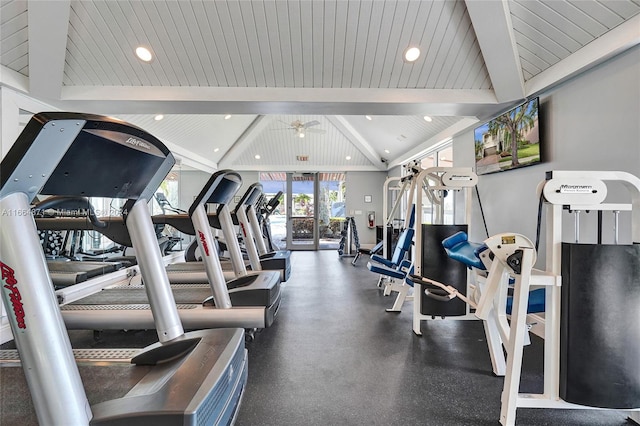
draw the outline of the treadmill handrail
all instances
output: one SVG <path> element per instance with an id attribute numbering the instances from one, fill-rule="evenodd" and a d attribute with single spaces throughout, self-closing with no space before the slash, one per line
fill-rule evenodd
<path id="1" fill-rule="evenodd" d="M 54 210 L 54 217 L 73 217 L 84 216 L 88 217 L 92 225 L 98 228 L 106 228 L 108 224 L 97 217 L 93 206 L 87 197 L 67 196 L 52 196 L 39 203 L 34 206 L 35 213 L 41 213 L 46 215 L 48 210 Z"/>

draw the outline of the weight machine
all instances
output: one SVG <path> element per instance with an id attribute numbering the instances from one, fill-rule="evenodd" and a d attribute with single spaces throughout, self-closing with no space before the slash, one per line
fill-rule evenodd
<path id="1" fill-rule="evenodd" d="M 638 316 L 640 304 L 640 179 L 626 172 L 553 171 L 540 185 L 541 207 L 546 207 L 546 270 L 532 269 L 536 259 L 536 249 L 530 242 L 525 244 L 513 234 L 503 234 L 489 238 L 486 243 L 494 256 L 486 287 L 477 306 L 476 315 L 484 320 L 493 309 L 498 310 L 500 331 L 507 356 L 506 373 L 502 395 L 500 421 L 504 425 L 515 425 L 517 408 L 593 409 L 632 410 L 630 419 L 638 423 L 640 408 L 640 323 Z M 544 338 L 544 392 L 540 394 L 519 394 L 523 352 L 530 324 L 538 323 L 531 331 Z M 584 211 L 597 213 L 599 233 L 596 244 L 580 243 L 579 214 Z M 529 290 L 536 286 L 545 287 L 545 314 L 528 313 Z M 619 212 L 631 212 L 631 244 L 619 244 Z M 612 212 L 615 232 L 613 244 L 602 244 L 602 212 Z M 575 243 L 563 242 L 563 211 L 569 211 L 575 218 Z M 606 202 L 608 190 L 616 185 L 624 187 L 630 194 L 631 202 L 617 203 Z M 509 276 L 515 280 L 510 324 L 507 323 L 506 302 Z"/>
<path id="2" fill-rule="evenodd" d="M 415 183 L 417 177 L 423 169 L 422 168 L 419 161 L 415 160 L 402 167 L 406 170 L 404 177 L 391 177 L 386 179 L 383 186 L 383 209 L 384 217 L 382 242 L 383 240 L 383 247 L 382 254 L 384 258 L 389 259 L 392 252 L 393 245 L 389 238 L 394 227 L 394 222 L 400 221 L 403 224 L 399 227 L 400 231 L 406 229 L 410 221 L 411 209 L 407 208 L 404 213 L 404 219 L 398 219 L 397 215 L 403 202 L 408 206 L 412 206 L 415 192 Z M 389 195 L 392 192 L 396 193 L 395 198 L 390 204 Z M 403 194 L 407 192 L 408 200 L 403 200 Z M 388 209 L 391 203 L 391 211 Z"/>
<path id="3" fill-rule="evenodd" d="M 406 170 L 405 176 L 388 178 L 385 182 L 383 188 L 383 211 L 385 215 L 383 228 L 382 247 L 382 255 L 372 254 L 367 265 L 369 270 L 379 274 L 378 287 L 384 286 L 384 295 L 388 296 L 393 292 L 399 292 L 394 305 L 386 312 L 400 312 L 404 301 L 411 298 L 408 291 L 412 285 L 407 276 L 413 272 L 413 257 L 411 253 L 415 231 L 414 226 L 416 213 L 413 200 L 415 196 L 417 178 L 422 169 L 419 161 L 415 160 L 404 166 Z M 405 217 L 402 222 L 402 226 L 399 230 L 397 240 L 392 245 L 389 239 L 393 234 L 395 229 L 393 222 L 397 220 L 396 216 L 402 203 L 406 203 L 408 207 L 404 213 Z M 390 211 L 389 210 L 389 195 L 392 191 L 397 193 Z M 390 256 L 390 248 L 394 244 L 393 255 Z M 406 192 L 408 200 L 404 200 L 402 195 Z M 402 185 L 394 187 L 390 186 L 398 183 Z"/>
<path id="4" fill-rule="evenodd" d="M 458 231 L 467 231 L 467 225 L 444 225 L 444 200 L 449 191 L 464 191 L 465 201 L 465 224 L 470 222 L 471 191 L 466 190 L 476 186 L 478 178 L 476 174 L 469 168 L 433 167 L 421 171 L 416 179 L 421 190 L 416 191 L 416 205 L 419 210 L 417 215 L 414 260 L 415 274 L 440 283 L 444 283 L 456 289 L 459 295 L 467 294 L 468 288 L 467 268 L 458 262 L 449 258 L 442 246 L 442 241 Z M 414 282 L 413 313 L 413 332 L 421 336 L 420 326 L 422 320 L 450 317 L 458 319 L 477 319 L 469 312 L 470 306 L 460 297 L 450 297 L 450 292 L 434 292 L 417 278 Z M 422 210 L 424 195 L 435 210 L 434 224 L 424 224 Z"/>

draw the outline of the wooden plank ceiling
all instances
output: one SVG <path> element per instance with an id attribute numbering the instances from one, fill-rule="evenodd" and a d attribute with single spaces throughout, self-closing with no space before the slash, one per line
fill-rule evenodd
<path id="1" fill-rule="evenodd" d="M 638 43 L 640 0 L 510 0 L 506 2 L 389 0 L 148 0 L 40 1 L 6 0 L 0 1 L 0 47 L 1 83 L 61 108 L 116 115 L 141 126 L 165 141 L 188 165 L 210 171 L 220 166 L 254 170 L 385 170 L 479 120 L 486 119 L 529 96 Z M 317 121 L 319 131 L 301 139 L 285 123 Z M 140 62 L 132 53 L 139 44 L 150 48 L 155 58 L 149 63 Z M 420 46 L 422 54 L 416 62 L 403 61 L 402 54 L 408 46 Z M 165 120 L 154 121 L 155 114 L 165 114 Z"/>

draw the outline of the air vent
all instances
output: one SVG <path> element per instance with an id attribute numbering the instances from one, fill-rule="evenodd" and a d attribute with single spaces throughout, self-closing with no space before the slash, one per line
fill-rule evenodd
<path id="1" fill-rule="evenodd" d="M 309 157 L 310 156 L 305 156 L 299 155 L 297 156 L 296 157 L 297 161 L 308 161 Z"/>

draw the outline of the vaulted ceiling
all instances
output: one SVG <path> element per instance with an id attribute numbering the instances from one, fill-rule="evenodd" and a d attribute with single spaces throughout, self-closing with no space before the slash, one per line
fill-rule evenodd
<path id="1" fill-rule="evenodd" d="M 61 109 L 113 115 L 138 125 L 163 140 L 187 166 L 209 171 L 219 167 L 271 171 L 308 171 L 383 170 L 403 162 L 451 136 L 640 43 L 640 0 L 455 0 L 441 1 L 393 0 L 148 0 L 68 1 L 0 0 L 0 83 Z M 147 64 L 135 58 L 134 49 L 141 44 L 151 49 L 155 58 Z M 423 53 L 411 64 L 401 57 L 408 46 L 418 46 Z M 291 123 L 317 122 L 303 139 Z M 154 120 L 156 114 L 164 114 L 164 120 Z"/>

